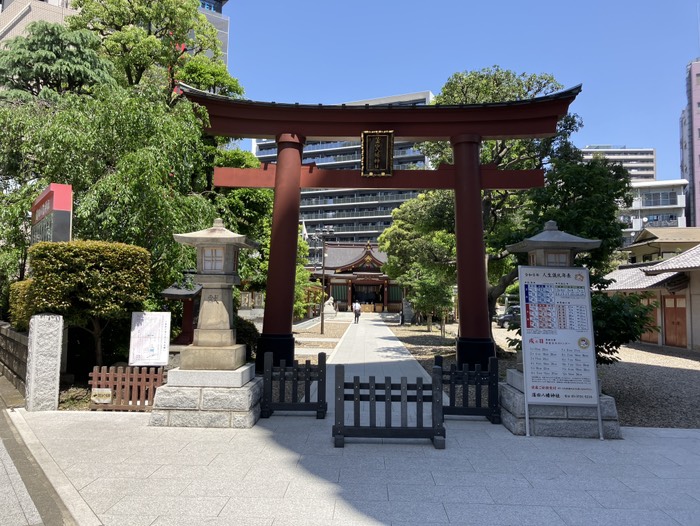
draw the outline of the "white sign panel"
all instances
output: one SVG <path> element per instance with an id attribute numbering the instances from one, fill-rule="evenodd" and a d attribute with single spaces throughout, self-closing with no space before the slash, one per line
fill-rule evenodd
<path id="1" fill-rule="evenodd" d="M 170 336 L 171 312 L 132 312 L 132 318 L 129 360 L 129 365 L 136 366 L 162 366 L 168 364 Z"/>
<path id="2" fill-rule="evenodd" d="M 590 405 L 598 405 L 598 394 L 588 269 L 561 267 L 531 267 L 521 266 L 519 270 L 523 364 L 527 404 Z"/>

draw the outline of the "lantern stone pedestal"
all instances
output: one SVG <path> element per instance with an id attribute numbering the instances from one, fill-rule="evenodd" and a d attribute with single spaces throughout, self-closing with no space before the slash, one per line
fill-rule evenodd
<path id="1" fill-rule="evenodd" d="M 233 325 L 232 287 L 240 283 L 237 271 L 238 249 L 256 247 L 242 236 L 225 229 L 218 218 L 211 229 L 174 236 L 176 241 L 197 247 L 197 273 L 193 279 L 202 287 L 198 324 L 195 330 L 192 345 L 180 347 L 180 367 L 168 371 L 167 384 L 157 389 L 150 421 L 151 426 L 186 427 L 251 428 L 260 417 L 260 401 L 262 397 L 262 378 L 255 378 L 255 364 L 246 364 L 246 349 L 244 344 L 236 344 L 236 332 Z"/>
<path id="2" fill-rule="evenodd" d="M 530 435 L 535 436 L 590 438 L 599 438 L 599 432 L 596 408 L 587 406 L 537 405 L 530 404 L 529 410 L 530 424 Z M 525 401 L 523 373 L 514 369 L 508 369 L 506 382 L 499 383 L 499 401 L 501 408 L 501 420 L 503 425 L 515 435 L 526 435 L 525 416 Z M 603 425 L 603 434 L 606 439 L 618 439 L 622 438 L 618 419 L 618 415 L 614 398 L 601 393 L 599 397 L 601 414 Z"/>

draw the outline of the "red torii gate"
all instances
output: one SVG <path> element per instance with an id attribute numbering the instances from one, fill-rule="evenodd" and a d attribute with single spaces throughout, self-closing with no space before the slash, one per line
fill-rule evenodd
<path id="1" fill-rule="evenodd" d="M 480 140 L 547 137 L 555 134 L 558 120 L 567 114 L 569 106 L 581 90 L 581 86 L 547 96 L 511 102 L 452 106 L 336 105 L 332 106 L 270 103 L 234 99 L 207 93 L 182 84 L 182 91 L 189 99 L 206 107 L 210 121 L 208 131 L 215 135 L 255 138 L 272 138 L 277 141 L 278 153 L 276 165 L 265 164 L 261 169 L 215 168 L 214 186 L 274 188 L 275 192 L 263 331 L 258 342 L 258 357 L 271 350 L 276 363 L 283 359 L 290 363 L 295 355 L 292 331 L 295 275 L 301 188 L 453 189 L 455 193 L 455 227 L 457 243 L 457 274 L 459 318 L 459 334 L 456 351 L 458 363 L 479 363 L 486 367 L 495 350 L 490 335 L 490 322 L 487 305 L 487 282 L 481 208 L 481 189 L 521 189 L 543 185 L 543 170 L 498 170 L 493 166 L 479 165 Z M 362 177 L 359 171 L 320 169 L 314 166 L 302 166 L 302 153 L 305 140 L 358 140 L 363 131 L 392 130 L 396 137 L 415 142 L 449 140 L 453 149 L 454 166 L 441 166 L 436 170 L 398 170 L 390 177 Z"/>

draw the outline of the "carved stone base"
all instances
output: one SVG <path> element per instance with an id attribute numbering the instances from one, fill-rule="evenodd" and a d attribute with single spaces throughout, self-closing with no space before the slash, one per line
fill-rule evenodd
<path id="1" fill-rule="evenodd" d="M 262 396 L 262 378 L 247 379 L 253 371 L 254 366 L 250 364 L 241 371 L 186 371 L 175 369 L 168 374 L 176 372 L 174 385 L 168 384 L 157 389 L 149 425 L 164 427 L 251 428 L 260 417 L 260 403 Z M 230 388 L 242 381 L 248 381 L 243 386 Z M 195 384 L 211 382 L 214 386 Z"/>
<path id="2" fill-rule="evenodd" d="M 591 438 L 599 438 L 597 411 L 595 407 L 579 406 L 538 405 L 530 404 L 529 408 L 530 426 L 530 435 L 537 436 Z M 510 368 L 507 372 L 507 382 L 499 384 L 499 400 L 501 408 L 501 417 L 503 425 L 515 435 L 525 435 L 526 430 L 525 421 L 525 402 L 523 373 Z M 620 439 L 621 435 L 617 412 L 614 398 L 600 394 L 600 404 L 604 438 L 611 439 Z"/>
<path id="3" fill-rule="evenodd" d="M 180 370 L 211 370 L 232 371 L 237 369 L 244 365 L 246 360 L 246 351 L 245 344 L 238 344 L 236 345 L 221 347 L 206 347 L 193 345 L 182 348 L 180 352 Z"/>

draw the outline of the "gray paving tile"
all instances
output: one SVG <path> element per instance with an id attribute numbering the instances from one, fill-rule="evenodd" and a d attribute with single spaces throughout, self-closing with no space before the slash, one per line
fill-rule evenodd
<path id="1" fill-rule="evenodd" d="M 521 506 L 494 505 L 451 503 L 444 504 L 450 524 L 488 524 L 492 526 L 540 526 L 544 525 L 551 526 L 565 526 L 565 522 L 552 508 L 541 506 L 529 506 L 525 509 Z"/>
<path id="2" fill-rule="evenodd" d="M 433 479 L 436 485 L 441 486 L 455 487 L 464 486 L 479 486 L 484 487 L 493 486 L 516 487 L 531 487 L 529 482 L 521 473 L 476 473 L 452 471 L 446 472 L 432 472 Z"/>
<path id="3" fill-rule="evenodd" d="M 585 490 L 574 490 L 527 488 L 515 488 L 489 487 L 488 490 L 495 503 L 505 505 L 536 506 L 577 507 L 583 507 L 594 508 L 600 506 L 596 500 Z"/>
<path id="4" fill-rule="evenodd" d="M 525 475 L 525 478 L 529 481 L 533 488 L 539 489 L 580 490 L 618 490 L 623 491 L 631 489 L 625 484 L 616 478 L 611 477 L 576 476 L 567 474 L 550 476 L 530 475 Z"/>
<path id="5" fill-rule="evenodd" d="M 383 524 L 391 524 L 396 521 L 413 521 L 425 524 L 442 523 L 447 524 L 449 521 L 442 503 L 420 502 L 393 502 L 359 501 L 348 502 L 344 501 L 337 501 L 333 518 L 338 521 L 359 521 L 369 519 L 376 520 Z"/>
<path id="6" fill-rule="evenodd" d="M 110 515 L 136 516 L 143 515 L 172 515 L 194 517 L 218 516 L 229 499 L 225 497 L 144 496 L 143 496 L 127 495 L 104 513 Z"/>
<path id="7" fill-rule="evenodd" d="M 674 522 L 683 526 L 698 526 L 700 523 L 700 518 L 696 510 L 665 510 L 665 512 Z"/>
<path id="8" fill-rule="evenodd" d="M 388 484 L 389 500 L 393 502 L 419 502 L 468 503 L 494 504 L 494 501 L 486 487 L 472 486 L 465 487 L 455 486 L 430 486 L 426 484 L 418 485 Z"/>
<path id="9" fill-rule="evenodd" d="M 347 501 L 365 500 L 372 501 L 388 501 L 388 495 L 387 484 L 381 483 L 340 483 L 323 480 L 309 481 L 303 480 L 298 480 L 290 482 L 284 497 L 286 499 L 341 499 Z"/>
<path id="10" fill-rule="evenodd" d="M 589 494 L 599 502 L 603 507 L 613 509 L 627 509 L 648 510 L 659 509 L 663 510 L 684 509 L 691 509 L 700 511 L 700 501 L 685 493 L 673 492 L 650 492 L 628 491 L 616 491 L 589 491 Z"/>
<path id="11" fill-rule="evenodd" d="M 156 516 L 131 516 L 102 514 L 98 514 L 98 517 L 103 526 L 151 526 L 157 518 Z M 186 519 L 189 520 L 191 525 L 191 518 Z"/>
<path id="12" fill-rule="evenodd" d="M 680 524 L 669 515 L 661 510 L 603 509 L 577 508 L 555 508 L 556 513 L 570 526 L 671 526 Z"/>
<path id="13" fill-rule="evenodd" d="M 230 519 L 239 520 L 249 518 L 268 518 L 278 520 L 312 520 L 329 522 L 332 518 L 335 502 L 331 500 L 319 502 L 312 499 L 279 499 L 260 497 L 248 498 L 232 497 L 218 515 L 223 519 Z"/>
<path id="14" fill-rule="evenodd" d="M 283 498 L 290 483 L 286 481 L 279 481 L 259 482 L 255 484 L 242 480 L 234 480 L 227 478 L 223 480 L 206 479 L 208 480 L 195 480 L 189 483 L 179 494 L 184 497 L 243 497 L 252 498 L 260 496 L 271 498 Z"/>
<path id="15" fill-rule="evenodd" d="M 199 517 L 197 520 L 197 525 L 210 526 L 271 526 L 278 523 L 272 519 L 248 517 L 239 519 L 216 517 Z M 193 526 L 192 519 L 187 517 L 171 516 L 160 516 L 149 526 Z"/>

